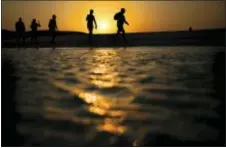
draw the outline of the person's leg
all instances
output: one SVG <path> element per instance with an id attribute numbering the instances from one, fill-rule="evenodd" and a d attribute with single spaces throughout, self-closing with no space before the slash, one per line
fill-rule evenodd
<path id="1" fill-rule="evenodd" d="M 55 42 L 54 41 L 54 31 L 52 31 L 51 34 L 52 34 L 52 38 L 51 43 Z"/>
<path id="2" fill-rule="evenodd" d="M 49 36 L 51 36 L 50 44 L 51 42 L 52 44 L 52 31 L 53 30 L 49 29 Z"/>
<path id="3" fill-rule="evenodd" d="M 117 37 L 119 36 L 121 31 L 120 30 L 118 27 L 117 34 L 116 33 Z"/>
<path id="4" fill-rule="evenodd" d="M 22 32 L 19 32 L 18 35 L 18 45 L 21 46 L 23 44 L 21 43 L 23 39 L 23 35 Z"/>
<path id="5" fill-rule="evenodd" d="M 119 25 L 117 25 L 118 30 L 117 31 L 117 38 L 120 34 L 121 30 L 121 26 Z"/>
<path id="6" fill-rule="evenodd" d="M 115 44 L 117 44 L 118 39 L 119 41 L 120 32 L 120 28 L 121 27 L 117 26 L 117 32 L 115 36 Z"/>
<path id="7" fill-rule="evenodd" d="M 55 31 L 51 29 L 50 32 L 52 38 L 50 42 L 53 43 L 55 42 Z"/>
<path id="8" fill-rule="evenodd" d="M 52 30 L 52 38 L 51 43 L 55 43 L 55 39 L 56 35 L 54 30 Z"/>
<path id="9" fill-rule="evenodd" d="M 34 38 L 34 34 L 32 30 L 31 35 L 31 43 L 32 43 Z"/>
<path id="10" fill-rule="evenodd" d="M 35 37 L 35 41 L 37 45 L 38 43 L 38 37 L 36 33 Z"/>
<path id="11" fill-rule="evenodd" d="M 93 28 L 91 27 L 87 28 L 89 29 L 89 44 L 92 45 L 92 40 Z"/>
<path id="12" fill-rule="evenodd" d="M 55 29 L 53 32 L 53 43 L 55 43 L 56 33 Z"/>
<path id="13" fill-rule="evenodd" d="M 89 45 L 91 41 L 91 33 L 89 29 L 88 41 Z"/>
<path id="14" fill-rule="evenodd" d="M 26 40 L 25 33 L 25 32 L 22 33 L 23 44 L 25 44 L 25 38 Z"/>
<path id="15" fill-rule="evenodd" d="M 122 36 L 125 43 L 127 44 L 127 40 L 125 36 L 125 31 L 123 27 L 122 29 Z"/>
<path id="16" fill-rule="evenodd" d="M 34 34 L 34 39 L 37 45 L 37 31 L 35 31 Z"/>
<path id="17" fill-rule="evenodd" d="M 121 39 L 120 34 L 121 32 L 122 36 L 122 37 L 125 42 L 125 35 L 124 37 L 125 32 L 123 27 L 124 26 L 120 25 L 118 27 L 118 37 L 121 41 L 120 37 Z"/>
<path id="18" fill-rule="evenodd" d="M 16 41 L 18 46 L 20 46 L 20 37 L 21 37 L 20 33 L 17 32 L 17 37 Z"/>

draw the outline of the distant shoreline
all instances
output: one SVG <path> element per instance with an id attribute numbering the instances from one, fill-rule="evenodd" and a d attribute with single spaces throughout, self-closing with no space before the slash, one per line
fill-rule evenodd
<path id="1" fill-rule="evenodd" d="M 129 44 L 125 47 L 149 46 L 225 46 L 225 33 L 226 33 L 225 29 L 211 29 L 207 30 L 198 30 L 190 32 L 188 31 L 164 32 L 140 33 L 128 33 L 126 36 L 129 42 Z M 29 48 L 29 47 L 34 48 L 38 46 L 39 48 L 50 47 L 89 47 L 88 40 L 88 35 L 84 33 L 80 32 L 65 32 L 67 31 L 58 32 L 58 36 L 56 38 L 56 44 L 54 45 L 50 44 L 49 42 L 51 38 L 47 30 L 38 32 L 39 36 L 39 44 L 37 45 L 30 43 L 29 32 L 25 33 L 27 37 L 26 44 L 20 48 L 24 47 Z M 115 34 L 98 34 L 93 36 L 94 40 L 93 48 L 102 47 L 124 47 L 125 45 L 120 37 L 116 42 Z M 2 48 L 17 48 L 16 39 L 16 34 L 17 33 L 5 30 L 2 30 Z"/>

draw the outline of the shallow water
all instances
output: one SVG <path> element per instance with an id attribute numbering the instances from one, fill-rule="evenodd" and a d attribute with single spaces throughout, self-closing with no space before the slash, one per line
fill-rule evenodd
<path id="1" fill-rule="evenodd" d="M 136 146 L 142 145 L 145 137 L 159 133 L 164 134 L 182 141 L 189 140 L 202 141 L 211 140 L 217 137 L 219 133 L 219 129 L 211 125 L 208 120 L 217 120 L 219 116 L 216 110 L 220 103 L 213 95 L 215 91 L 213 88 L 213 75 L 212 70 L 214 54 L 225 49 L 222 47 L 165 47 L 137 47 L 135 48 L 107 48 L 88 50 L 90 49 L 66 48 L 52 49 L 48 48 L 32 49 L 2 49 L 2 57 L 8 56 L 16 66 L 19 79 L 17 83 L 17 92 L 16 96 L 19 107 L 18 109 L 23 118 L 18 126 L 18 130 L 25 135 L 30 135 L 26 145 L 33 143 L 46 146 L 108 146 L 113 145 L 125 137 L 125 139 L 122 143 L 127 143 Z"/>

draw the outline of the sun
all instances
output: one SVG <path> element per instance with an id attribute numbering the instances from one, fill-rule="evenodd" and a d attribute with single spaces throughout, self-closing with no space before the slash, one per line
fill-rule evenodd
<path id="1" fill-rule="evenodd" d="M 111 21 L 107 20 L 101 20 L 97 22 L 97 27 L 98 25 L 97 32 L 98 33 L 109 33 L 110 30 L 111 32 L 112 24 L 111 26 Z"/>
<path id="2" fill-rule="evenodd" d="M 100 26 L 101 31 L 102 30 L 106 30 L 108 26 L 107 23 L 101 23 Z"/>

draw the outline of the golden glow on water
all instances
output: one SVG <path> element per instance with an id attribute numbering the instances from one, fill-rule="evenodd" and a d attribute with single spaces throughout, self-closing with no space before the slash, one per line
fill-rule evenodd
<path id="1" fill-rule="evenodd" d="M 217 137 L 218 129 L 216 131 L 207 124 L 192 121 L 193 117 L 218 118 L 219 115 L 213 109 L 217 107 L 219 103 L 206 93 L 213 90 L 211 88 L 212 75 L 211 70 L 206 70 L 206 66 L 211 68 L 212 62 L 207 60 L 214 54 L 211 47 L 204 51 L 201 47 L 193 49 L 194 48 L 179 47 L 170 53 L 165 52 L 171 50 L 171 47 L 149 48 L 138 47 L 137 49 L 117 50 L 114 51 L 109 49 L 105 50 L 97 49 L 99 51 L 82 49 L 80 50 L 54 50 L 48 49 L 35 52 L 29 50 L 18 53 L 18 50 L 6 51 L 6 53 L 15 58 L 15 62 L 20 61 L 23 66 L 19 65 L 20 71 L 24 72 L 18 88 L 21 89 L 18 97 L 23 99 L 19 102 L 25 119 L 32 119 L 37 115 L 41 118 L 40 133 L 36 142 L 43 141 L 43 144 L 52 139 L 60 144 L 74 144 L 69 142 L 73 142 L 76 146 L 91 144 L 100 145 L 107 145 L 121 143 L 122 137 L 116 135 L 121 134 L 129 141 L 130 145 L 136 146 L 143 145 L 142 140 L 150 137 L 149 133 L 157 134 L 161 133 L 173 136 L 180 137 L 182 141 L 187 140 L 195 140 L 196 136 L 200 134 L 200 129 L 204 129 L 209 132 L 212 137 L 205 136 L 205 132 L 201 133 L 202 140 L 207 140 Z M 26 131 L 29 135 L 34 132 L 29 130 L 34 125 L 25 120 L 24 125 Z M 41 134 L 46 129 L 54 132 L 50 135 L 45 135 Z M 197 82 L 192 79 L 199 76 L 206 75 L 211 77 L 201 77 Z M 62 134 L 73 134 L 70 141 Z M 92 83 L 91 78 L 101 83 Z M 31 69 L 36 63 L 38 67 Z M 106 82 L 111 84 L 106 88 Z M 191 117 L 190 119 L 185 118 L 184 115 Z M 57 141 L 53 139 L 63 139 Z M 181 69 L 186 70 L 182 73 Z M 33 130 L 36 134 L 37 129 Z M 182 126 L 177 123 L 183 123 Z M 179 126 L 182 130 L 178 129 Z"/>
<path id="2" fill-rule="evenodd" d="M 99 107 L 93 106 L 89 106 L 88 109 L 91 113 L 97 114 L 101 116 L 105 115 L 107 111 L 105 110 L 107 109 L 103 109 Z"/>
<path id="3" fill-rule="evenodd" d="M 111 88 L 118 85 L 118 83 L 120 79 L 117 71 L 115 71 L 116 67 L 116 63 L 112 64 L 111 62 L 117 58 L 117 52 L 113 50 L 103 50 L 101 51 L 97 50 L 93 52 L 93 57 L 98 59 L 93 62 L 93 68 L 90 70 L 93 75 L 90 76 L 91 80 L 90 79 L 90 83 L 100 88 Z M 112 110 L 109 108 L 102 108 L 96 104 L 94 106 L 90 106 L 89 109 L 90 112 L 103 116 L 111 117 L 114 119 L 105 118 L 103 124 L 99 124 L 97 127 L 98 130 L 113 133 L 117 133 L 121 134 L 125 132 L 126 128 L 126 127 L 121 125 L 121 124 L 126 114 L 119 110 Z M 111 102 L 112 103 L 108 105 L 112 107 L 118 104 L 117 100 L 117 98 L 110 98 Z M 113 118 L 116 117 L 118 118 Z"/>
<path id="4" fill-rule="evenodd" d="M 126 94 L 118 87 L 120 78 L 117 69 L 117 63 L 120 59 L 116 50 L 97 50 L 92 52 L 92 56 L 87 59 L 92 61 L 89 67 L 88 83 L 95 86 L 98 91 L 86 90 L 82 84 L 75 85 L 71 85 L 67 83 L 63 83 L 58 81 L 54 81 L 55 86 L 63 89 L 74 95 L 79 96 L 75 99 L 81 99 L 86 102 L 85 106 L 88 105 L 84 109 L 88 112 L 95 115 L 102 117 L 102 122 L 96 124 L 96 129 L 100 131 L 104 131 L 106 132 L 122 134 L 126 131 L 127 127 L 121 124 L 126 117 L 127 116 L 127 112 L 120 109 L 120 107 L 116 110 L 117 106 L 128 106 L 134 98 L 130 91 L 131 90 L 126 90 Z M 47 106 L 47 111 L 54 112 L 56 111 L 62 115 L 63 110 L 57 110 L 51 109 Z M 64 117 L 65 118 L 70 117 L 68 116 L 73 116 L 73 113 L 69 113 L 70 109 Z M 103 89 L 109 89 L 109 96 Z M 90 64 L 90 61 L 85 62 Z M 92 117 L 89 118 L 92 120 Z M 111 92 L 113 89 L 113 93 Z"/>
<path id="5" fill-rule="evenodd" d="M 115 57 L 117 57 L 117 52 L 113 50 L 108 51 L 104 50 L 98 51 L 100 50 L 96 50 L 95 52 L 94 50 L 94 57 L 98 58 L 95 60 L 93 64 L 93 68 L 89 71 L 94 74 L 89 76 L 91 80 L 90 79 L 90 83 L 98 87 L 103 88 L 110 88 L 116 86 L 120 80 L 120 79 L 118 76 L 118 72 L 113 70 L 117 69 L 115 64 L 111 64 L 112 60 L 114 60 Z"/>
<path id="6" fill-rule="evenodd" d="M 118 119 L 114 119 L 106 118 L 104 121 L 104 123 L 99 125 L 97 128 L 97 129 L 101 131 L 105 131 L 111 133 L 116 133 L 121 134 L 125 132 L 126 131 L 126 127 L 121 125 L 120 126 L 120 122 L 123 120 Z"/>
<path id="7" fill-rule="evenodd" d="M 63 85 L 59 83 L 56 83 L 57 85 L 67 89 L 72 93 L 78 94 L 81 99 L 90 104 L 92 104 L 88 106 L 88 111 L 93 114 L 96 114 L 100 116 L 108 116 L 105 118 L 103 118 L 104 122 L 97 125 L 97 130 L 102 131 L 104 131 L 112 133 L 117 133 L 121 134 L 125 132 L 126 131 L 126 127 L 121 125 L 121 123 L 125 118 L 126 113 L 122 112 L 124 111 L 116 110 L 110 110 L 112 106 L 117 106 L 117 101 L 111 101 L 107 98 L 104 98 L 103 96 L 92 93 L 84 92 L 81 90 L 74 88 L 74 89 Z M 51 111 L 55 113 L 60 113 L 63 115 L 64 119 L 69 119 L 71 114 L 70 113 L 65 114 L 64 110 L 57 110 L 51 109 L 47 107 L 46 111 Z M 113 119 L 106 118 L 109 116 L 113 118 Z M 114 99 L 115 98 L 111 99 L 114 100 Z"/>
<path id="8" fill-rule="evenodd" d="M 86 84 L 78 84 L 72 85 L 70 83 L 66 83 L 58 81 L 54 81 L 55 86 L 62 89 L 67 92 L 76 96 L 78 96 L 73 99 L 80 99 L 85 102 L 84 107 L 84 111 L 77 114 L 82 114 L 86 112 L 89 112 L 88 116 L 84 115 L 92 121 L 93 117 L 89 115 L 96 115 L 103 118 L 97 119 L 102 120 L 96 124 L 95 123 L 97 131 L 102 131 L 121 134 L 127 130 L 126 126 L 122 125 L 122 123 L 126 118 L 128 113 L 126 110 L 122 110 L 120 107 L 125 106 L 123 107 L 129 106 L 134 98 L 133 91 L 128 88 L 119 87 L 120 78 L 119 74 L 117 70 L 118 63 L 116 62 L 120 61 L 120 57 L 117 52 L 118 51 L 112 50 L 96 50 L 91 52 L 91 56 L 84 62 L 89 64 L 87 65 L 83 65 L 84 67 L 88 66 L 89 68 L 88 75 L 86 81 L 87 84 L 88 81 L 88 85 L 94 85 L 95 90 L 90 90 L 86 89 Z M 48 114 L 49 117 L 54 117 L 58 112 L 62 115 L 64 119 L 70 119 L 70 116 L 76 121 L 73 116 L 74 116 L 73 109 L 68 109 L 70 110 L 65 109 L 65 116 L 63 115 L 64 110 L 60 110 L 52 108 L 47 107 L 45 111 L 54 113 L 52 115 Z"/>
<path id="9" fill-rule="evenodd" d="M 95 93 L 82 92 L 78 94 L 80 98 L 82 98 L 85 102 L 90 103 L 95 106 L 97 106 L 102 107 L 107 109 L 110 108 L 111 102 L 108 100 L 103 98 L 103 96 L 95 94 Z"/>
<path id="10" fill-rule="evenodd" d="M 100 76 L 90 76 L 91 80 L 90 79 L 90 83 L 98 87 L 103 88 L 110 88 L 116 86 L 119 80 L 119 78 L 117 78 L 113 79 L 114 76 L 110 74 L 108 75 L 98 77 Z"/>

